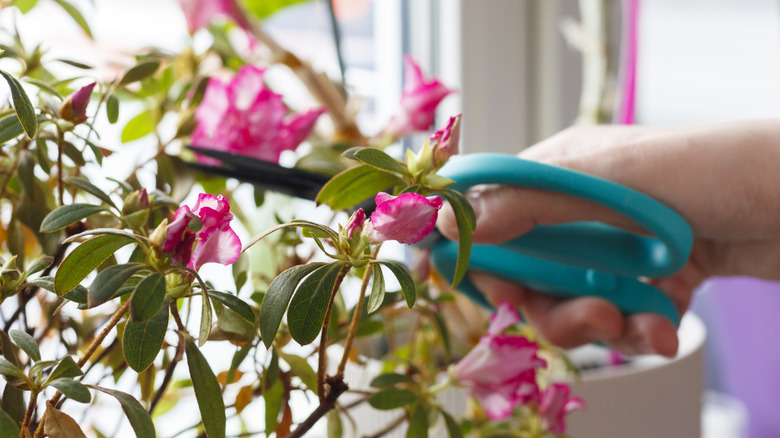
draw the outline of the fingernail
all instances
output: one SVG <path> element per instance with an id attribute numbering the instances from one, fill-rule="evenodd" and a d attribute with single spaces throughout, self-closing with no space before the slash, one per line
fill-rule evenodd
<path id="1" fill-rule="evenodd" d="M 477 222 L 478 222 L 482 209 L 482 199 L 481 194 L 477 191 L 472 190 L 467 192 L 465 196 L 472 208 Z"/>

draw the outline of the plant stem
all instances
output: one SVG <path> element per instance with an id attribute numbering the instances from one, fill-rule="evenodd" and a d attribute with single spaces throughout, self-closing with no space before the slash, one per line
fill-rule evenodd
<path id="1" fill-rule="evenodd" d="M 339 375 L 343 375 L 350 353 L 352 346 L 362 314 L 363 305 L 365 300 L 365 295 L 372 270 L 367 267 L 362 280 L 358 301 L 354 309 L 352 320 L 344 344 L 344 352 L 336 374 Z M 377 245 L 372 254 L 372 259 L 376 258 L 381 245 Z"/>
<path id="2" fill-rule="evenodd" d="M 182 360 L 185 349 L 185 341 L 184 334 L 180 331 L 178 332 L 179 338 L 179 343 L 174 357 L 166 369 L 163 382 L 161 384 L 150 403 L 148 413 L 152 416 L 153 411 L 165 392 L 172 379 L 173 373 L 178 363 Z"/>
<path id="3" fill-rule="evenodd" d="M 362 438 L 379 438 L 383 436 L 392 431 L 401 425 L 407 419 L 407 415 L 401 415 L 381 429 L 370 435 L 363 435 Z"/>
<path id="4" fill-rule="evenodd" d="M 108 335 L 119 322 L 129 308 L 131 300 L 126 300 L 117 310 L 100 333 L 91 343 L 79 359 L 77 363 L 79 368 L 83 367 L 99 347 Z M 35 432 L 34 438 L 42 438 L 44 434 L 44 424 L 45 418 L 42 418 Z M 63 394 L 58 390 L 49 402 L 53 405 L 51 406 L 56 406 Z"/>
<path id="5" fill-rule="evenodd" d="M 322 330 L 319 348 L 318 367 L 317 383 L 318 385 L 318 394 L 321 407 L 327 398 L 325 392 L 325 381 L 327 362 L 327 342 L 330 317 L 335 297 L 344 278 L 352 266 L 348 264 L 343 264 L 339 271 L 331 293 L 326 312 L 323 325 Z"/>
<path id="6" fill-rule="evenodd" d="M 64 142 L 64 133 L 58 126 L 57 131 L 57 144 L 58 148 L 57 159 L 57 177 L 59 200 L 59 205 L 62 206 L 64 205 L 64 183 L 63 179 L 64 171 L 63 164 Z"/>
<path id="7" fill-rule="evenodd" d="M 31 393 L 29 403 L 21 424 L 22 436 L 24 437 L 28 437 L 30 433 L 29 431 L 30 423 L 31 422 L 33 413 L 37 405 L 38 392 L 34 390 Z"/>
<path id="8" fill-rule="evenodd" d="M 327 378 L 329 389 L 327 395 L 317 408 L 293 431 L 285 438 L 297 438 L 302 437 L 328 412 L 336 406 L 336 401 L 340 395 L 348 389 L 348 385 L 344 381 L 342 376 L 336 376 Z"/>

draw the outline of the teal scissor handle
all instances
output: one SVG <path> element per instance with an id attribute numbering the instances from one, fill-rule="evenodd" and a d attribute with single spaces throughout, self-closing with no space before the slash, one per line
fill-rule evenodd
<path id="1" fill-rule="evenodd" d="M 574 196 L 603 205 L 628 217 L 646 230 L 651 236 L 638 235 L 602 223 L 580 222 L 549 226 L 537 226 L 532 231 L 499 246 L 473 246 L 470 268 L 486 271 L 544 292 L 567 298 L 586 295 L 606 298 L 626 313 L 654 312 L 665 316 L 675 323 L 679 323 L 679 315 L 671 300 L 654 287 L 640 281 L 636 277 L 662 277 L 676 272 L 687 262 L 693 242 L 693 232 L 688 223 L 669 207 L 641 193 L 621 185 L 582 173 L 501 154 L 482 153 L 454 157 L 438 173 L 456 182 L 451 188 L 462 191 L 479 184 L 501 184 L 547 190 Z M 433 263 L 442 274 L 453 278 L 457 244 L 442 241 L 432 247 Z M 460 288 L 478 302 L 487 305 L 487 301 L 467 278 Z"/>

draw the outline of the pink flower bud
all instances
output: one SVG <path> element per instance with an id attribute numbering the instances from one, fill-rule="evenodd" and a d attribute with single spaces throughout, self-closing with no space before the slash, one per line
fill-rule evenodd
<path id="1" fill-rule="evenodd" d="M 400 104 L 401 108 L 399 113 L 392 117 L 384 131 L 385 134 L 389 134 L 396 138 L 402 137 L 416 131 L 426 131 L 431 128 L 434 122 L 436 108 L 443 99 L 455 91 L 446 87 L 436 78 L 426 79 L 421 70 L 412 57 L 407 55 L 404 59 L 405 65 L 405 85 L 401 97 Z"/>
<path id="2" fill-rule="evenodd" d="M 68 97 L 59 110 L 59 117 L 74 124 L 79 124 L 87 120 L 86 111 L 87 107 L 92 92 L 96 84 L 94 82 L 81 88 Z"/>
<path id="3" fill-rule="evenodd" d="M 513 410 L 516 405 L 528 403 L 538 397 L 539 391 L 535 377 L 535 369 L 546 366 L 546 362 L 537 356 L 538 344 L 520 336 L 501 333 L 520 320 L 516 312 L 507 303 L 502 303 L 497 312 L 492 318 L 487 334 L 482 337 L 479 342 L 455 367 L 455 375 L 459 382 L 470 387 L 471 393 L 480 403 L 490 419 L 501 419 L 507 417 Z"/>
<path id="4" fill-rule="evenodd" d="M 433 163 L 435 168 L 440 168 L 448 161 L 450 157 L 459 153 L 460 125 L 461 113 L 456 116 L 451 117 L 445 127 L 435 132 L 429 139 L 433 152 Z"/>
<path id="5" fill-rule="evenodd" d="M 234 0 L 178 0 L 186 19 L 189 32 L 193 33 L 202 28 L 207 28 L 216 16 L 225 16 L 231 19 L 243 29 L 248 30 L 249 24 L 241 10 Z"/>
<path id="6" fill-rule="evenodd" d="M 585 406 L 584 402 L 580 397 L 570 397 L 570 389 L 568 385 L 564 383 L 553 383 L 540 395 L 540 415 L 544 420 L 548 431 L 557 434 L 561 434 L 565 433 L 566 426 L 565 421 L 565 416 L 573 410 L 583 409 Z"/>
<path id="7" fill-rule="evenodd" d="M 240 69 L 234 78 L 227 83 L 213 78 L 209 80 L 203 99 L 195 113 L 197 124 L 191 139 L 192 143 L 198 146 L 245 155 L 276 163 L 282 151 L 294 149 L 310 135 L 318 118 L 325 110 L 316 109 L 301 113 L 287 115 L 288 109 L 282 100 L 282 96 L 265 87 L 263 80 L 264 70 L 247 64 Z M 214 159 L 198 156 L 200 162 L 213 163 Z"/>
<path id="8" fill-rule="evenodd" d="M 393 196 L 383 192 L 376 195 L 375 201 L 377 206 L 370 219 L 371 229 L 371 241 L 380 242 L 388 240 L 393 240 L 409 244 L 419 242 L 433 230 L 437 217 L 438 211 L 442 206 L 444 202 L 437 196 L 425 197 L 416 193 L 405 193 L 398 196 Z"/>
<path id="9" fill-rule="evenodd" d="M 352 239 L 354 235 L 362 232 L 366 219 L 365 213 L 362 209 L 358 209 L 350 218 L 344 228 L 344 233 L 347 239 Z"/>
<path id="10" fill-rule="evenodd" d="M 241 243 L 236 233 L 229 225 L 233 217 L 229 210 L 229 203 L 224 197 L 207 194 L 200 194 L 196 203 L 192 209 L 185 205 L 180 207 L 177 211 L 173 221 L 167 227 L 166 241 L 163 246 L 163 251 L 173 255 L 173 263 L 178 264 L 184 264 L 197 271 L 203 264 L 212 262 L 229 265 L 237 261 L 241 251 Z M 201 229 L 196 232 L 187 229 L 192 220 L 196 215 L 202 223 Z"/>

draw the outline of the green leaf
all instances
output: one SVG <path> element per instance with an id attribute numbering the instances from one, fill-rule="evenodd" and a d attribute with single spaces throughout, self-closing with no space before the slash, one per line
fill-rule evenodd
<path id="1" fill-rule="evenodd" d="M 98 205 L 86 204 L 69 204 L 58 207 L 46 216 L 41 224 L 40 232 L 49 233 L 65 228 L 70 225 L 90 216 L 97 213 L 106 211 L 104 207 Z"/>
<path id="2" fill-rule="evenodd" d="M 10 330 L 8 333 L 15 344 L 19 347 L 35 362 L 41 361 L 40 351 L 37 343 L 33 337 L 24 331 L 18 330 Z"/>
<path id="3" fill-rule="evenodd" d="M 93 69 L 93 66 L 77 61 L 69 59 L 62 58 L 59 58 L 54 61 L 58 61 L 69 65 L 76 68 L 84 70 L 89 70 Z"/>
<path id="4" fill-rule="evenodd" d="M 51 265 L 54 259 L 50 256 L 42 256 L 35 260 L 31 265 L 31 266 L 26 269 L 25 274 L 29 276 L 39 272 L 45 269 Z"/>
<path id="5" fill-rule="evenodd" d="M 403 164 L 380 149 L 372 148 L 361 148 L 354 152 L 354 157 L 358 160 L 377 169 L 406 176 L 409 174 L 406 168 Z"/>
<path id="6" fill-rule="evenodd" d="M 399 383 L 412 383 L 413 381 L 412 377 L 404 374 L 392 373 L 387 373 L 376 376 L 370 383 L 370 386 L 375 387 L 393 386 Z"/>
<path id="7" fill-rule="evenodd" d="M 235 295 L 228 293 L 216 291 L 210 291 L 209 294 L 210 298 L 223 304 L 232 310 L 241 317 L 252 324 L 255 324 L 255 314 L 251 307 L 245 302 Z"/>
<path id="8" fill-rule="evenodd" d="M 243 361 L 245 360 L 253 346 L 253 343 L 248 342 L 235 353 L 232 359 L 230 367 L 227 374 L 226 381 L 231 382 L 235 374 L 235 372 Z"/>
<path id="9" fill-rule="evenodd" d="M 444 198 L 449 202 L 455 215 L 458 228 L 459 237 L 458 254 L 454 277 L 452 281 L 452 287 L 455 288 L 466 275 L 468 268 L 470 259 L 472 243 L 471 235 L 476 226 L 476 218 L 470 203 L 459 192 L 449 189 L 445 189 L 441 193 Z"/>
<path id="10" fill-rule="evenodd" d="M 71 17 L 86 34 L 91 38 L 93 38 L 93 36 L 89 25 L 84 17 L 78 9 L 69 3 L 64 0 L 55 0 L 55 2 L 61 6 Z"/>
<path id="11" fill-rule="evenodd" d="M 414 409 L 410 420 L 406 435 L 406 438 L 428 438 L 428 431 L 430 426 L 428 420 L 428 409 L 421 404 L 417 404 Z"/>
<path id="12" fill-rule="evenodd" d="M 117 208 L 116 204 L 112 200 L 109 195 L 86 179 L 82 177 L 67 177 L 64 181 L 69 184 L 91 194 L 101 200 L 107 204 L 112 207 Z"/>
<path id="13" fill-rule="evenodd" d="M 377 263 L 384 265 L 394 274 L 400 285 L 406 301 L 409 308 L 412 308 L 416 299 L 416 291 L 414 282 L 411 276 L 404 266 L 399 262 L 387 260 L 379 260 Z"/>
<path id="14" fill-rule="evenodd" d="M 134 321 L 145 321 L 150 319 L 157 315 L 164 306 L 166 294 L 166 284 L 164 275 L 159 272 L 154 272 L 143 278 L 137 285 L 132 295 L 130 307 L 130 313 Z"/>
<path id="15" fill-rule="evenodd" d="M 446 427 L 448 432 L 448 436 L 452 438 L 462 438 L 463 434 L 460 426 L 453 417 L 444 410 L 440 410 L 440 412 L 444 418 Z"/>
<path id="16" fill-rule="evenodd" d="M 205 431 L 208 438 L 224 438 L 226 423 L 225 407 L 220 386 L 207 361 L 194 343 L 188 340 L 185 347 L 188 366 Z"/>
<path id="17" fill-rule="evenodd" d="M 16 422 L 10 415 L 3 411 L 0 411 L 0 438 L 20 438 L 20 431 L 19 426 Z"/>
<path id="18" fill-rule="evenodd" d="M 139 139 L 153 132 L 156 125 L 156 121 L 151 110 L 147 110 L 140 113 L 128 121 L 128 122 L 123 129 L 121 135 L 121 141 L 125 143 Z"/>
<path id="19" fill-rule="evenodd" d="M 413 392 L 406 390 L 391 387 L 391 388 L 384 389 L 372 394 L 368 400 L 370 405 L 376 409 L 383 410 L 390 410 L 399 408 L 409 404 L 417 400 L 418 396 Z"/>
<path id="20" fill-rule="evenodd" d="M 24 129 L 21 124 L 19 119 L 15 113 L 13 113 L 1 118 L 0 119 L 0 146 L 24 133 Z"/>
<path id="21" fill-rule="evenodd" d="M 107 234 L 98 236 L 84 242 L 74 250 L 63 260 L 56 273 L 54 283 L 56 294 L 62 296 L 74 289 L 91 272 L 119 249 L 131 243 L 135 242 L 132 238 L 122 235 Z"/>
<path id="22" fill-rule="evenodd" d="M 66 141 L 63 144 L 63 151 L 64 155 L 71 159 L 75 165 L 80 167 L 86 165 L 86 161 L 83 155 L 83 152 L 78 149 L 73 143 Z"/>
<path id="23" fill-rule="evenodd" d="M 28 372 L 28 376 L 37 376 L 44 371 L 56 365 L 57 361 L 52 360 L 50 361 L 41 361 L 35 362 L 35 364 L 31 366 Z"/>
<path id="24" fill-rule="evenodd" d="M 80 304 L 87 304 L 87 297 L 88 293 L 86 287 L 79 285 L 71 291 L 62 296 L 64 298 Z M 32 279 L 27 279 L 27 283 L 34 286 L 51 292 L 55 292 L 54 283 L 54 277 L 48 276 Z"/>
<path id="25" fill-rule="evenodd" d="M 37 119 L 34 107 L 26 93 L 16 78 L 4 71 L 0 70 L 0 74 L 4 77 L 10 88 L 14 107 L 18 118 L 24 130 L 29 138 L 34 138 L 37 128 Z"/>
<path id="26" fill-rule="evenodd" d="M 24 397 L 24 391 L 10 384 L 6 384 L 2 394 L 2 399 L 0 403 L 2 407 L 2 411 L 8 414 L 14 421 L 18 425 L 20 425 L 24 417 L 26 409 L 26 403 Z M 2 432 L 2 428 L 0 428 L 0 432 Z M 18 438 L 17 434 L 14 438 Z"/>
<path id="27" fill-rule="evenodd" d="M 4 358 L 0 358 L 0 374 L 7 376 L 19 378 L 26 381 L 29 381 L 29 379 L 24 372 L 15 365 Z"/>
<path id="28" fill-rule="evenodd" d="M 295 376 L 299 377 L 307 388 L 316 394 L 318 386 L 317 383 L 317 375 L 305 358 L 295 355 L 279 352 L 279 357 L 289 365 L 292 372 Z"/>
<path id="29" fill-rule="evenodd" d="M 247 0 L 246 3 L 248 10 L 254 14 L 259 19 L 264 19 L 281 9 L 285 7 L 306 1 L 307 0 Z"/>
<path id="30" fill-rule="evenodd" d="M 156 60 L 145 60 L 130 68 L 125 74 L 119 84 L 120 86 L 127 85 L 127 84 L 145 79 L 151 76 L 157 71 L 160 66 L 160 62 Z"/>
<path id="31" fill-rule="evenodd" d="M 139 402 L 134 398 L 126 393 L 110 389 L 96 386 L 89 386 L 94 389 L 98 390 L 114 397 L 118 400 L 134 431 L 136 438 L 156 438 L 156 432 L 151 417 Z"/>
<path id="32" fill-rule="evenodd" d="M 380 308 L 384 300 L 385 294 L 385 286 L 381 266 L 377 264 L 372 264 L 372 270 L 373 280 L 371 293 L 368 298 L 367 307 L 367 311 L 369 314 L 374 312 Z"/>
<path id="33" fill-rule="evenodd" d="M 61 378 L 71 378 L 83 376 L 83 372 L 71 356 L 66 356 L 61 359 L 57 365 L 48 377 L 48 381 L 50 381 Z"/>
<path id="34" fill-rule="evenodd" d="M 328 412 L 326 416 L 327 424 L 327 438 L 343 438 L 343 426 L 340 415 L 338 410 L 335 409 Z"/>
<path id="35" fill-rule="evenodd" d="M 131 319 L 126 325 L 123 336 L 123 354 L 129 366 L 134 370 L 140 373 L 151 365 L 161 348 L 163 343 L 168 324 L 169 314 L 167 306 L 163 306 L 154 317 L 146 321 L 135 321 Z"/>
<path id="36" fill-rule="evenodd" d="M 106 103 L 106 112 L 109 123 L 113 124 L 117 122 L 119 114 L 119 100 L 114 94 L 110 94 L 107 98 Z"/>
<path id="37" fill-rule="evenodd" d="M 17 7 L 24 15 L 28 12 L 33 9 L 38 2 L 38 0 L 13 0 L 11 4 Z M 13 438 L 19 438 L 18 437 Z"/>
<path id="38" fill-rule="evenodd" d="M 84 403 L 89 403 L 91 400 L 91 395 L 86 386 L 79 382 L 68 378 L 58 378 L 50 382 L 50 385 L 58 389 L 61 393 L 77 402 Z"/>
<path id="39" fill-rule="evenodd" d="M 41 90 L 62 100 L 63 96 L 56 90 L 47 83 L 43 81 L 33 78 L 28 77 L 23 79 L 27 83 L 29 83 L 37 87 Z"/>
<path id="40" fill-rule="evenodd" d="M 317 269 L 325 265 L 324 263 L 313 263 L 311 264 L 295 266 L 286 270 L 277 276 L 272 282 L 264 296 L 260 309 L 259 320 L 261 336 L 266 348 L 270 348 L 278 330 L 283 316 L 287 309 L 298 284 L 308 275 Z"/>
<path id="41" fill-rule="evenodd" d="M 278 424 L 278 418 L 282 408 L 284 393 L 284 385 L 279 378 L 269 387 L 265 389 L 262 394 L 265 404 L 265 430 L 266 436 L 270 436 L 275 430 Z"/>
<path id="42" fill-rule="evenodd" d="M 330 298 L 339 273 L 343 265 L 339 263 L 332 263 L 318 269 L 302 281 L 290 304 L 287 318 L 289 331 L 293 339 L 302 345 L 306 345 L 314 341 L 323 325 L 325 316 Z"/>
<path id="43" fill-rule="evenodd" d="M 400 185 L 404 183 L 398 176 L 378 170 L 368 165 L 362 165 L 344 171 L 335 176 L 325 184 L 318 194 L 316 200 L 317 204 L 326 204 L 335 210 L 346 209 L 374 196 L 378 193 L 396 185 Z"/>

